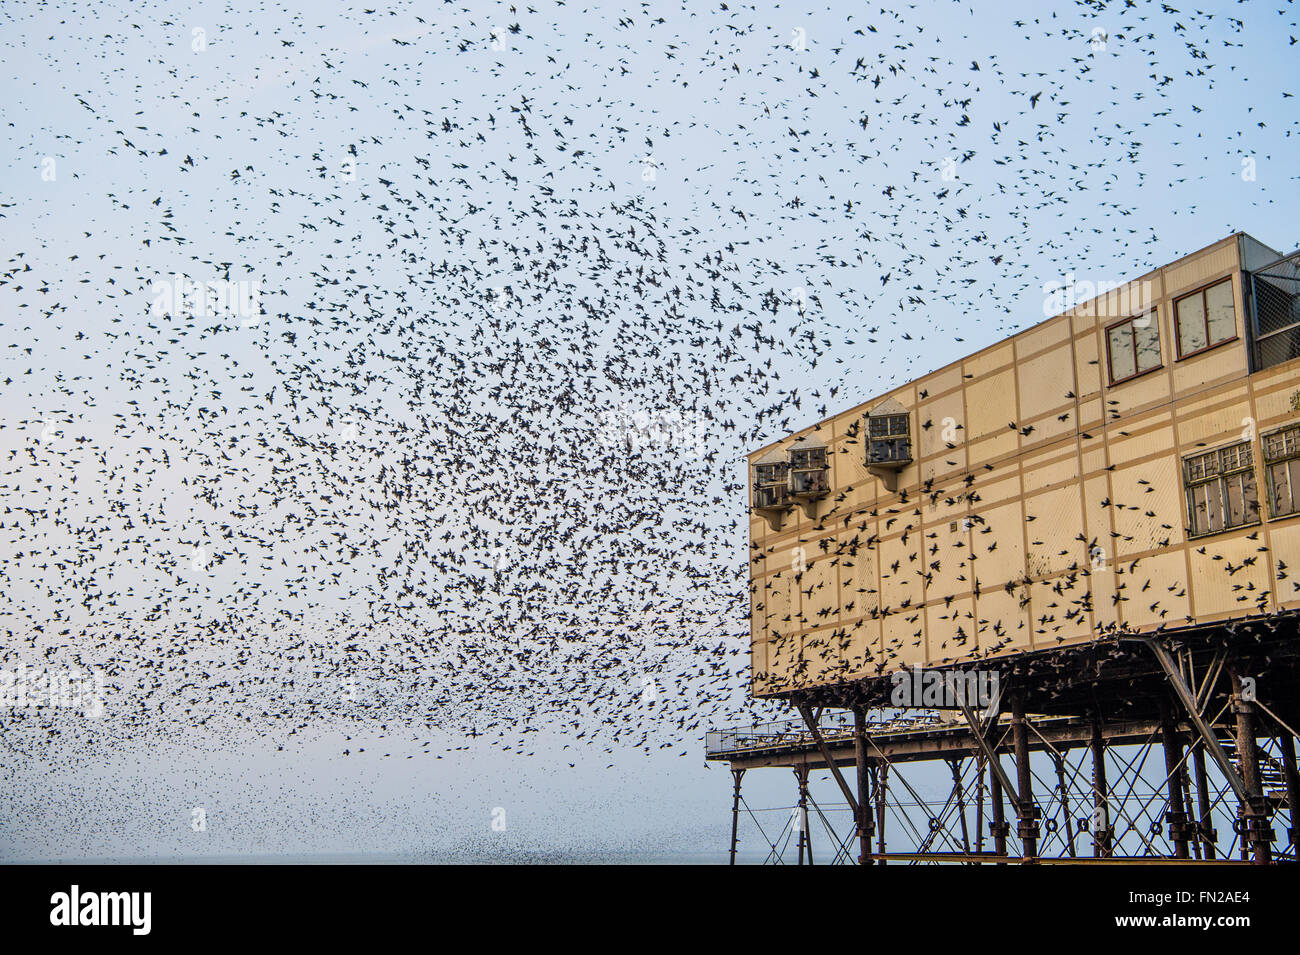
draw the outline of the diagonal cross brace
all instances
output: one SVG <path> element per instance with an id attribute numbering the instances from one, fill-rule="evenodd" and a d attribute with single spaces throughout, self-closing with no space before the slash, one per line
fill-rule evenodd
<path id="1" fill-rule="evenodd" d="M 1228 781 L 1241 804 L 1245 806 L 1251 805 L 1244 783 L 1228 759 L 1218 741 L 1202 717 L 1190 690 L 1179 673 L 1169 652 L 1153 638 L 1143 636 L 1142 641 L 1152 650 L 1165 672 L 1179 699 L 1209 751 Z"/>
<path id="2" fill-rule="evenodd" d="M 830 753 L 827 745 L 821 733 L 816 719 L 807 705 L 800 705 L 798 708 L 823 757 L 837 782 L 856 819 L 859 811 L 857 802 L 851 790 Z"/>
<path id="3" fill-rule="evenodd" d="M 991 771 L 996 773 L 1004 791 L 1010 799 L 1019 816 L 1021 801 L 1019 791 L 1012 783 L 1000 761 L 985 737 L 984 732 L 976 716 L 967 703 L 962 701 L 961 708 L 970 726 L 972 734 L 987 760 Z"/>

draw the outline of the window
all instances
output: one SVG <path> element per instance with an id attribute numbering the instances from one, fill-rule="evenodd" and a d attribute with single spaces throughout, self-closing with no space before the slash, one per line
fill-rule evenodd
<path id="1" fill-rule="evenodd" d="M 1259 522 L 1259 507 L 1250 442 L 1241 442 L 1227 447 L 1186 458 L 1184 475 L 1190 520 L 1189 535 L 1195 537 Z"/>
<path id="2" fill-rule="evenodd" d="M 1184 358 L 1232 340 L 1237 337 L 1231 277 L 1177 300 L 1174 305 L 1179 357 Z"/>
<path id="3" fill-rule="evenodd" d="M 1161 367 L 1162 363 L 1157 315 L 1154 311 L 1146 315 L 1125 320 L 1110 327 L 1107 331 L 1107 342 L 1111 385 L 1129 379 Z"/>
<path id="4" fill-rule="evenodd" d="M 787 478 L 789 466 L 785 461 L 755 465 L 754 508 L 783 508 L 790 504 L 788 499 L 789 491 Z"/>
<path id="5" fill-rule="evenodd" d="M 826 447 L 809 447 L 811 448 L 792 449 L 790 453 L 790 464 L 792 489 L 794 496 L 823 494 L 829 491 L 827 452 Z"/>
<path id="6" fill-rule="evenodd" d="M 1268 483 L 1271 516 L 1275 518 L 1300 513 L 1300 425 L 1296 425 L 1263 436 L 1264 461 Z"/>
<path id="7" fill-rule="evenodd" d="M 869 416 L 869 440 L 868 465 L 887 464 L 905 464 L 911 462 L 910 443 L 910 414 L 895 414 L 873 415 Z"/>

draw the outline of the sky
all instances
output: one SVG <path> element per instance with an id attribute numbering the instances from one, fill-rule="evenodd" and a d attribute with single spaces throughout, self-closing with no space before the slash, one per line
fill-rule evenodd
<path id="1" fill-rule="evenodd" d="M 1041 321 L 1053 282 L 1122 282 L 1241 229 L 1284 253 L 1297 248 L 1295 4 L 1040 3 L 1021 9 L 926 1 L 891 10 L 868 4 L 196 4 L 181 15 L 154 4 L 13 3 L 0 10 L 7 177 L 0 184 L 0 572 L 0 667 L 92 668 L 106 679 L 103 715 L 47 710 L 1 714 L 0 858 L 374 851 L 471 852 L 519 859 L 556 852 L 689 855 L 725 847 L 730 777 L 702 759 L 705 729 L 785 714 L 747 699 L 746 452 Z M 175 275 L 237 292 L 235 308 L 194 315 L 159 295 Z M 747 778 L 754 806 L 788 807 L 794 782 L 777 769 Z"/>

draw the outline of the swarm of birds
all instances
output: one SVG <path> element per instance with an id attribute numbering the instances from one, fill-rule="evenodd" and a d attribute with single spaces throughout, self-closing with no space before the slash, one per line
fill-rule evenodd
<path id="1" fill-rule="evenodd" d="M 1157 177 L 1201 193 L 1247 147 L 1265 163 L 1299 131 L 1287 77 L 1270 75 L 1245 98 L 1244 18 L 1144 2 L 1066 4 L 1018 14 L 937 2 L 927 11 L 829 7 L 809 14 L 728 3 L 598 10 L 553 3 L 350 7 L 324 21 L 262 4 L 218 22 L 189 22 L 147 1 L 121 11 L 19 2 L 5 8 L 4 59 L 12 71 L 8 147 L 31 181 L 9 178 L 0 194 L 3 225 L 0 480 L 3 665 L 78 666 L 106 675 L 106 717 L 72 722 L 53 712 L 0 716 L 11 750 L 30 758 L 55 741 L 74 758 L 90 740 L 138 742 L 199 727 L 288 743 L 327 724 L 442 727 L 495 736 L 524 754 L 537 727 L 561 728 L 582 744 L 697 753 L 702 728 L 771 712 L 748 698 L 747 451 L 1035 322 L 1042 276 L 1065 273 L 1083 252 L 1123 277 L 1164 261 L 1168 247 L 1124 205 Z M 1203 103 L 1230 110 L 1250 142 L 1208 143 L 1194 129 Z M 1296 31 L 1293 12 L 1241 7 L 1280 43 Z M 1177 170 L 1143 158 L 1155 140 L 1177 144 Z M 1063 223 L 1061 212 L 1082 193 L 1089 214 Z"/>

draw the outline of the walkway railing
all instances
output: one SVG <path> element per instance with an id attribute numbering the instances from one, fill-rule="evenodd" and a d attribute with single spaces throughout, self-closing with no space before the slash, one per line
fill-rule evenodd
<path id="1" fill-rule="evenodd" d="M 799 749 L 817 745 L 803 720 L 787 720 L 710 731 L 705 734 L 706 758 L 719 758 L 730 755 L 778 749 Z M 933 711 L 915 711 L 905 714 L 881 713 L 868 714 L 866 731 L 871 735 L 931 729 L 951 722 Z M 854 720 L 851 712 L 837 711 L 822 717 L 818 724 L 820 733 L 828 744 L 853 740 Z"/>

